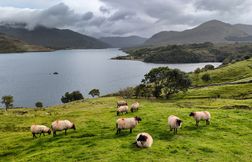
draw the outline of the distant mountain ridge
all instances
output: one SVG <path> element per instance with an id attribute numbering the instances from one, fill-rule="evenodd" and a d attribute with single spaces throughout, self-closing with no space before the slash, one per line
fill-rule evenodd
<path id="1" fill-rule="evenodd" d="M 20 27 L 14 27 L 3 25 L 1 26 L 0 27 L 0 33 L 3 33 L 17 38 L 25 41 L 31 44 L 33 44 L 47 47 L 55 49 L 88 49 L 86 48 L 95 49 L 106 48 L 110 47 L 109 45 L 95 38 L 78 33 L 68 29 L 63 29 L 49 28 L 41 26 L 39 26 L 33 29 L 34 30 L 30 30 Z"/>
<path id="2" fill-rule="evenodd" d="M 129 36 L 127 37 L 101 37 L 100 40 L 110 45 L 111 47 L 118 48 L 134 47 L 135 46 L 141 45 L 148 39 L 146 38 L 145 38 L 137 36 Z"/>
<path id="3" fill-rule="evenodd" d="M 29 44 L 16 38 L 8 36 L 4 34 L 0 33 L 0 53 L 5 53 L 22 52 L 37 52 L 51 51 L 51 49 L 40 46 L 34 45 Z"/>
<path id="4" fill-rule="evenodd" d="M 226 23 L 216 20 L 213 20 L 206 22 L 192 29 L 187 30 L 179 32 L 177 31 L 163 31 L 153 35 L 150 39 L 146 40 L 144 44 L 147 45 L 153 45 L 172 44 L 184 44 L 201 43 L 205 42 L 220 43 L 234 41 L 245 39 L 251 40 L 250 39 L 250 37 L 248 33 L 247 33 L 239 27 Z"/>

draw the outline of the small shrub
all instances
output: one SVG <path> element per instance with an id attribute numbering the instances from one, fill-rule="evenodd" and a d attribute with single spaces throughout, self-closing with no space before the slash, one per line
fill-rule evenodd
<path id="1" fill-rule="evenodd" d="M 39 101 L 35 103 L 35 106 L 38 108 L 42 108 L 43 107 L 43 103 Z"/>
<path id="2" fill-rule="evenodd" d="M 213 65 L 209 64 L 208 64 L 204 66 L 204 70 L 214 70 L 215 67 Z"/>
<path id="3" fill-rule="evenodd" d="M 205 82 L 207 82 L 211 80 L 211 78 L 209 74 L 207 73 L 203 75 L 202 75 L 201 79 Z"/>

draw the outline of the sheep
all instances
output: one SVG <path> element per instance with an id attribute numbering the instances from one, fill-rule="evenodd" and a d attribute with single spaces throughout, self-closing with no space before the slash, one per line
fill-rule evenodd
<path id="1" fill-rule="evenodd" d="M 190 116 L 194 116 L 192 117 L 194 118 L 196 122 L 196 123 L 197 128 L 200 120 L 205 120 L 206 121 L 206 125 L 209 125 L 210 124 L 210 120 L 211 116 L 209 112 L 207 111 L 202 111 L 200 112 L 192 112 L 188 115 Z"/>
<path id="2" fill-rule="evenodd" d="M 177 129 L 181 127 L 182 123 L 182 120 L 176 116 L 172 115 L 171 114 L 168 118 L 168 126 L 170 127 L 170 131 L 174 130 L 174 134 L 177 134 Z"/>
<path id="3" fill-rule="evenodd" d="M 117 116 L 121 113 L 126 112 L 124 113 L 128 113 L 128 106 L 120 106 L 117 110 Z"/>
<path id="4" fill-rule="evenodd" d="M 144 148 L 151 147 L 153 142 L 153 139 L 150 134 L 146 133 L 142 132 L 144 133 L 140 133 L 137 135 L 135 145 L 136 143 L 137 147 Z"/>
<path id="5" fill-rule="evenodd" d="M 32 133 L 33 137 L 33 138 L 37 138 L 35 134 L 40 134 L 40 137 L 42 132 L 45 137 L 45 134 L 43 133 L 48 133 L 50 136 L 51 132 L 50 128 L 46 127 L 48 126 L 40 125 L 32 125 L 30 129 Z"/>
<path id="6" fill-rule="evenodd" d="M 128 105 L 127 102 L 122 100 L 123 101 L 117 101 L 117 108 L 119 108 L 121 106 L 127 106 Z"/>
<path id="7" fill-rule="evenodd" d="M 137 102 L 136 102 L 132 104 L 131 107 L 131 112 L 137 111 L 139 107 L 139 103 Z"/>
<path id="8" fill-rule="evenodd" d="M 136 116 L 137 117 L 127 118 L 121 118 L 116 121 L 116 127 L 117 131 L 116 134 L 119 134 L 120 133 L 122 129 L 130 129 L 130 133 L 132 133 L 132 129 L 136 127 L 138 123 L 142 120 L 141 118 Z"/>
<path id="9" fill-rule="evenodd" d="M 60 131 L 65 130 L 65 136 L 66 134 L 67 129 L 72 129 L 76 130 L 75 124 L 71 122 L 68 120 L 57 120 L 53 122 L 52 121 L 51 127 L 53 132 L 53 136 L 57 135 L 56 134 L 56 131 Z"/>

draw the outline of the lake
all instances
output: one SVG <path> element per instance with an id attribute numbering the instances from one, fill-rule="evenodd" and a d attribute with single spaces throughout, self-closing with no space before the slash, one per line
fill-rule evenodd
<path id="1" fill-rule="evenodd" d="M 44 106 L 48 106 L 62 103 L 60 99 L 64 92 L 77 90 L 81 91 L 85 97 L 89 97 L 88 92 L 94 88 L 98 88 L 102 95 L 117 91 L 126 87 L 136 85 L 140 83 L 146 73 L 152 68 L 162 66 L 168 66 L 171 68 L 177 68 L 183 71 L 188 72 L 195 70 L 197 68 L 201 68 L 208 64 L 216 66 L 220 65 L 222 63 L 201 63 L 179 64 L 160 64 L 144 63 L 139 61 L 119 60 L 111 60 L 110 58 L 121 55 L 125 55 L 125 53 L 117 49 L 89 49 L 87 50 L 62 50 L 51 52 L 35 52 L 27 53 L 5 54 L 0 54 L 0 97 L 6 95 L 10 95 L 14 96 L 14 106 L 23 107 L 34 107 L 35 102 L 39 101 L 43 102 Z M 54 72 L 58 72 L 58 75 L 53 75 Z"/>

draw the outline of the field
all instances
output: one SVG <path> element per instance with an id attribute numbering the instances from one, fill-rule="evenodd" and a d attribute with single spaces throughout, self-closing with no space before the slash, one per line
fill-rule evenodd
<path id="1" fill-rule="evenodd" d="M 154 100 L 138 99 L 141 104 L 141 109 L 137 112 L 123 115 L 123 117 L 141 116 L 142 120 L 131 135 L 128 130 L 122 131 L 121 135 L 116 135 L 115 122 L 117 118 L 115 104 L 120 98 L 116 97 L 104 97 L 106 98 L 90 99 L 42 109 L 18 109 L 6 111 L 0 111 L 0 161 L 230 161 L 251 161 L 252 157 L 252 113 L 251 111 L 252 99 L 241 100 L 229 99 L 217 99 L 213 98 L 199 99 Z M 30 124 L 42 124 L 50 126 L 50 123 L 57 119 L 68 119 L 72 121 L 76 124 L 77 130 L 68 130 L 67 135 L 62 132 L 58 133 L 56 137 L 49 135 L 43 136 L 33 139 L 29 130 Z M 141 132 L 147 132 L 151 134 L 154 140 L 153 146 L 148 149 L 141 149 L 134 146 L 133 143 L 136 135 Z M 192 111 L 197 111 L 199 110 L 208 110 L 212 115 L 212 120 L 210 125 L 206 126 L 204 121 L 200 122 L 199 128 L 195 128 L 195 121 L 188 115 Z M 167 127 L 167 117 L 172 114 L 179 116 L 183 121 L 182 128 L 178 130 L 178 134 L 174 135 Z M 247 105 L 245 109 L 236 105 Z M 136 100 L 126 100 L 131 103 Z"/>
<path id="2" fill-rule="evenodd" d="M 251 79 L 252 75 L 252 59 L 249 59 L 231 64 L 211 71 L 189 74 L 194 84 L 202 87 L 190 88 L 186 93 L 182 92 L 172 96 L 169 100 L 149 99 L 127 99 L 128 103 L 130 104 L 136 101 L 140 102 L 141 107 L 139 111 L 134 113 L 129 113 L 120 117 L 130 117 L 138 116 L 143 119 L 130 135 L 129 130 L 122 131 L 121 135 L 116 135 L 115 122 L 119 117 L 116 116 L 116 101 L 123 99 L 116 97 L 104 97 L 93 99 L 86 99 L 62 105 L 58 105 L 41 109 L 35 108 L 9 109 L 8 111 L 0 110 L 0 161 L 99 161 L 176 161 L 180 162 L 182 161 L 237 162 L 248 162 L 252 161 L 252 87 Z M 53 121 L 59 119 L 67 119 L 75 123 L 77 130 L 68 130 L 67 135 L 60 131 L 56 137 L 49 135 L 43 136 L 33 139 L 29 129 L 32 124 L 41 124 L 50 126 Z M 139 132 L 147 132 L 152 135 L 154 142 L 151 148 L 145 149 L 138 148 L 133 144 L 136 136 Z M 194 119 L 188 116 L 191 111 L 201 111 L 206 110 L 210 112 L 212 117 L 211 124 L 207 126 L 204 121 L 200 122 L 200 126 L 196 129 Z M 178 130 L 178 134 L 176 135 L 169 131 L 167 124 L 167 117 L 172 114 L 180 117 L 183 121 L 182 128 Z M 209 73 L 212 79 L 208 82 L 204 82 L 198 78 L 205 73 Z"/>

